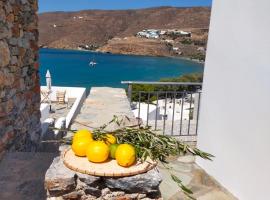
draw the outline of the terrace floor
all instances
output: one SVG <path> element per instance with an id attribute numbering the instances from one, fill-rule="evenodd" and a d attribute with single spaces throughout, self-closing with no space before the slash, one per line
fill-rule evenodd
<path id="1" fill-rule="evenodd" d="M 184 157 L 174 158 L 170 161 L 170 165 L 173 169 L 172 168 L 171 172 L 182 180 L 184 184 L 192 190 L 194 194 L 193 196 L 198 200 L 236 200 L 236 198 L 234 197 L 219 184 L 214 178 L 210 176 L 201 168 L 196 164 L 193 156 L 186 156 Z M 160 164 L 159 165 L 158 169 L 162 172 L 163 180 L 160 186 L 161 193 L 164 200 L 189 200 L 180 190 L 176 183 L 171 180 L 170 174 L 166 168 Z"/>
<path id="2" fill-rule="evenodd" d="M 58 119 L 58 118 L 67 116 L 67 115 L 70 110 L 76 99 L 75 98 L 73 99 L 69 99 L 68 103 L 66 104 L 59 104 L 56 102 L 52 102 L 51 104 L 51 108 L 52 110 L 49 114 L 49 118 L 51 118 Z"/>

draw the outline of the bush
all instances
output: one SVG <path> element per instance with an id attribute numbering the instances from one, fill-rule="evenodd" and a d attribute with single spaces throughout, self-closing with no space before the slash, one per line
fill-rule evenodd
<path id="1" fill-rule="evenodd" d="M 182 44 L 191 45 L 192 44 L 192 40 L 190 39 L 185 39 L 181 41 Z"/>
<path id="2" fill-rule="evenodd" d="M 205 61 L 205 55 L 201 53 L 198 53 L 193 55 L 192 54 L 191 59 L 201 60 L 199 61 Z"/>
<path id="3" fill-rule="evenodd" d="M 147 102 L 148 100 L 148 96 L 149 92 L 162 91 L 160 92 L 171 91 L 195 91 L 197 90 L 197 86 L 176 86 L 164 85 L 166 86 L 158 85 L 138 85 L 134 84 L 132 90 L 133 92 L 132 97 L 132 101 L 139 101 L 139 92 L 143 92 L 141 94 L 141 102 Z M 203 81 L 203 74 L 201 73 L 191 73 L 193 74 L 188 74 L 180 76 L 181 77 L 171 78 L 165 78 L 159 80 L 162 82 L 199 82 L 199 83 Z M 150 98 L 150 102 L 156 100 L 157 98 L 156 93 L 150 93 L 149 98 Z M 159 98 L 165 98 L 165 93 L 161 93 L 160 95 L 159 93 Z M 166 98 L 173 98 L 173 93 L 169 93 Z"/>

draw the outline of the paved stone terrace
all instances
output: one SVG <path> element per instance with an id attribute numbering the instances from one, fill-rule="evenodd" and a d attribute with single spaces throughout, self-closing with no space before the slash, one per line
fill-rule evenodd
<path id="1" fill-rule="evenodd" d="M 114 115 L 119 116 L 126 116 L 134 120 L 134 116 L 131 110 L 129 102 L 127 98 L 125 90 L 120 88 L 100 87 L 93 87 L 90 92 L 89 96 L 86 99 L 81 109 L 81 112 L 79 113 L 71 127 L 71 129 L 81 129 L 91 127 L 89 129 L 99 127 L 112 120 Z"/>

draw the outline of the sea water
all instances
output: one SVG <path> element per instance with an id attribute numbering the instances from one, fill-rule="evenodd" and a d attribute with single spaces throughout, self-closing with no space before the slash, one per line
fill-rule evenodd
<path id="1" fill-rule="evenodd" d="M 50 49 L 40 49 L 40 66 L 41 86 L 46 84 L 45 74 L 49 69 L 52 77 L 52 85 L 61 86 L 84 87 L 88 89 L 94 86 L 124 87 L 121 83 L 121 81 L 157 81 L 162 78 L 175 77 L 190 73 L 203 72 L 203 65 L 198 63 L 182 59 L 174 58 L 139 56 L 134 56 L 91 52 L 85 51 L 62 50 Z M 88 64 L 92 61 L 98 63 L 93 67 Z"/>

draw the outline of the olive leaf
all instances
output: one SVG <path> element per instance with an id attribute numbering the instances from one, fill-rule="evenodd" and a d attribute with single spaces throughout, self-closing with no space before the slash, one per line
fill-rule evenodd
<path id="1" fill-rule="evenodd" d="M 168 135 L 162 135 L 157 133 L 152 130 L 150 126 L 143 126 L 140 125 L 136 126 L 130 126 L 122 127 L 116 130 L 114 130 L 112 134 L 116 137 L 118 143 L 125 143 L 133 145 L 136 149 L 137 159 L 145 162 L 148 157 L 155 161 L 158 161 L 164 165 L 171 175 L 172 180 L 176 183 L 185 195 L 190 199 L 195 200 L 195 198 L 191 195 L 193 194 L 192 190 L 185 186 L 181 180 L 171 172 L 172 168 L 166 165 L 169 163 L 166 159 L 170 156 L 182 156 L 189 153 L 194 156 L 198 156 L 202 158 L 207 160 L 211 160 L 214 156 L 197 148 L 194 148 L 183 142 L 175 138 Z M 124 119 L 122 117 L 121 121 L 117 116 L 114 116 L 112 120 L 108 123 L 104 125 L 93 130 L 93 136 L 95 140 L 102 140 L 106 142 L 107 139 L 106 134 L 110 132 L 104 130 L 112 123 L 116 123 L 120 127 L 123 123 Z M 67 142 L 71 143 L 71 139 L 61 139 L 60 141 L 64 143 Z M 75 130 L 61 129 L 61 131 L 68 131 L 75 132 Z M 127 116 L 126 120 L 130 120 Z"/>

